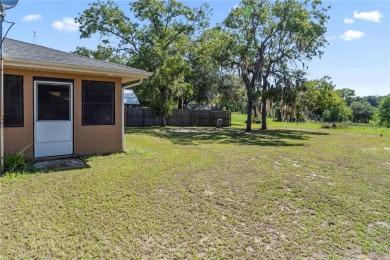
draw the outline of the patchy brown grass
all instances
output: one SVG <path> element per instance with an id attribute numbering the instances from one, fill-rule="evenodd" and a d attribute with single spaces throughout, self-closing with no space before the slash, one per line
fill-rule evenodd
<path id="1" fill-rule="evenodd" d="M 0 179 L 0 259 L 29 258 L 201 258 L 205 259 L 236 258 L 317 258 L 390 258 L 390 149 L 390 135 L 386 133 L 381 137 L 377 134 L 354 131 L 321 130 L 308 127 L 277 125 L 266 131 L 257 130 L 246 134 L 240 125 L 235 128 L 214 129 L 210 128 L 137 128 L 127 129 L 126 141 L 128 149 L 127 153 L 88 158 L 90 168 L 42 174 L 10 174 Z"/>

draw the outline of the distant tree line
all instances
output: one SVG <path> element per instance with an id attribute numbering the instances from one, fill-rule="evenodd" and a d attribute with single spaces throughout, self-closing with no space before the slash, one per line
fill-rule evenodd
<path id="1" fill-rule="evenodd" d="M 88 38 L 98 34 L 102 41 L 94 51 L 81 46 L 74 50 L 77 54 L 117 63 L 153 72 L 153 76 L 134 90 L 142 102 L 152 108 L 155 114 L 160 117 L 161 126 L 165 126 L 167 116 L 171 114 L 173 108 L 183 108 L 187 103 L 214 104 L 229 110 L 245 112 L 247 116 L 246 130 L 251 131 L 252 121 L 260 121 L 262 129 L 266 129 L 266 118 L 284 121 L 316 120 L 338 122 L 348 120 L 361 123 L 366 123 L 373 119 L 384 125 L 390 125 L 385 113 L 380 112 L 387 107 L 387 97 L 381 101 L 379 97 L 355 97 L 353 90 L 347 89 L 337 90 L 328 76 L 315 80 L 307 80 L 308 66 L 304 65 L 314 57 L 321 57 L 327 42 L 325 37 L 328 7 L 323 6 L 321 0 L 288 0 L 284 1 L 256 0 L 242 0 L 239 5 L 233 8 L 222 23 L 210 28 L 209 19 L 212 11 L 206 3 L 197 8 L 191 8 L 176 0 L 139 0 L 129 2 L 129 10 L 121 10 L 115 1 L 96 0 L 75 19 L 80 25 L 81 38 Z"/>

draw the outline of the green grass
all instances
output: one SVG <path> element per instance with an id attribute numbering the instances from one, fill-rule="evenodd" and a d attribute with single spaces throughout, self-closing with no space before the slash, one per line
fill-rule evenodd
<path id="1" fill-rule="evenodd" d="M 243 132 L 245 116 L 234 115 L 231 128 L 126 128 L 127 153 L 87 158 L 90 168 L 41 174 L 10 174 L 0 179 L 0 259 L 41 258 L 104 258 L 181 258 L 223 259 L 272 258 L 382 258 L 387 260 L 390 256 L 390 137 L 388 129 L 367 130 L 356 127 L 345 129 L 321 129 L 315 124 L 286 124 L 270 122 L 268 131 L 259 131 L 259 125 L 253 125 L 253 133 Z"/>
<path id="2" fill-rule="evenodd" d="M 341 129 L 331 129 L 335 131 L 340 131 L 358 133 L 379 134 L 386 135 L 390 135 L 390 128 L 378 127 L 371 124 L 342 123 L 335 123 L 341 126 Z M 267 127 L 272 129 L 272 128 L 295 129 L 302 129 L 300 130 L 311 129 L 316 130 L 327 124 L 322 122 L 309 122 L 289 123 L 273 121 L 270 117 L 267 121 Z M 232 127 L 239 127 L 245 129 L 244 122 L 246 122 L 247 116 L 244 114 L 232 113 Z M 259 124 L 252 124 L 252 129 L 258 129 L 262 126 Z"/>

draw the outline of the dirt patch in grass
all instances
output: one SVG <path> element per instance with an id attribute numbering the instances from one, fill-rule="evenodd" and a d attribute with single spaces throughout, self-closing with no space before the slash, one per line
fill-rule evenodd
<path id="1" fill-rule="evenodd" d="M 316 259 L 320 258 L 351 259 L 371 258 L 386 259 L 390 258 L 390 189 L 390 177 L 388 169 L 388 151 L 383 148 L 383 142 L 390 142 L 390 135 L 358 134 L 338 130 L 300 129 L 291 130 L 279 128 L 265 131 L 256 130 L 247 134 L 240 128 L 205 129 L 199 128 L 142 128 L 126 129 L 127 153 L 88 158 L 89 169 L 20 176 L 10 175 L 0 178 L 0 259 L 31 258 L 92 258 L 191 259 L 195 258 L 210 259 Z"/>

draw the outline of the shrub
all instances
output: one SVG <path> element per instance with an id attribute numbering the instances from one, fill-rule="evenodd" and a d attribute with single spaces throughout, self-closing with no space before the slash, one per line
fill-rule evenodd
<path id="1" fill-rule="evenodd" d="M 341 103 L 337 106 L 333 106 L 328 109 L 324 110 L 323 115 L 323 121 L 328 122 L 343 122 L 348 120 L 352 113 L 352 110 L 345 105 L 345 103 Z"/>
<path id="2" fill-rule="evenodd" d="M 345 123 L 330 123 L 328 124 L 322 124 L 321 128 L 325 128 L 330 129 L 330 128 L 335 129 L 347 129 L 349 128 L 347 124 Z"/>
<path id="3" fill-rule="evenodd" d="M 23 172 L 31 170 L 32 165 L 32 161 L 30 160 L 24 156 L 24 151 L 31 145 L 29 145 L 19 152 L 14 154 L 5 154 L 4 159 L 4 172 Z"/>
<path id="4" fill-rule="evenodd" d="M 369 102 L 365 101 L 353 101 L 350 106 L 350 107 L 352 111 L 352 121 L 356 123 L 369 123 L 369 120 L 371 120 L 375 112 L 375 109 Z"/>
<path id="5" fill-rule="evenodd" d="M 31 165 L 31 161 L 24 157 L 24 153 L 18 153 L 14 154 L 5 154 L 4 159 L 4 171 L 7 172 L 23 172 L 29 170 L 29 169 Z"/>

